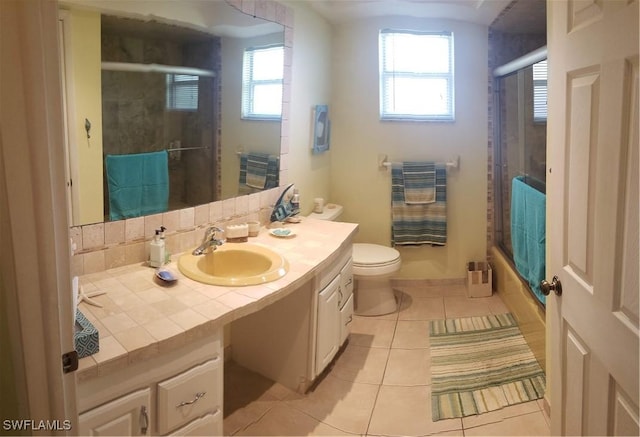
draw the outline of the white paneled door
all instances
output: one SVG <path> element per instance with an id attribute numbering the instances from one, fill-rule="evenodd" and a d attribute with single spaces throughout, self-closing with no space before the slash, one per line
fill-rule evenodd
<path id="1" fill-rule="evenodd" d="M 561 296 L 552 291 L 547 307 L 549 380 L 552 433 L 567 435 L 639 435 L 638 417 L 639 393 L 639 219 L 638 54 L 638 0 L 548 0 L 549 109 L 548 132 L 547 275 L 558 277 L 562 287 Z"/>

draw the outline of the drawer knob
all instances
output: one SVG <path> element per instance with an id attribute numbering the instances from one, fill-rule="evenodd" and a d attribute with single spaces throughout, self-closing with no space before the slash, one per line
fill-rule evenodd
<path id="1" fill-rule="evenodd" d="M 200 393 L 196 393 L 195 397 L 193 400 L 189 401 L 184 401 L 177 405 L 176 408 L 178 408 L 189 405 L 193 404 L 199 400 L 201 398 L 205 396 L 206 392 L 198 392 Z"/>

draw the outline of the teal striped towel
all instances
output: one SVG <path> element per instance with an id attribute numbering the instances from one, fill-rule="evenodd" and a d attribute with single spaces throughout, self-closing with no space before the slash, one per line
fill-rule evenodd
<path id="1" fill-rule="evenodd" d="M 404 183 L 404 200 L 406 204 L 424 204 L 436 202 L 435 178 L 435 162 L 404 162 L 402 168 Z"/>
<path id="2" fill-rule="evenodd" d="M 169 187 L 168 164 L 168 155 L 167 150 L 163 151 L 137 154 L 107 155 L 105 161 L 109 199 L 109 220 L 116 220 L 163 212 L 168 209 Z"/>
<path id="3" fill-rule="evenodd" d="M 403 163 L 393 163 L 391 172 L 392 184 L 392 245 L 416 245 L 427 244 L 445 246 L 447 239 L 446 203 L 446 165 L 435 164 L 435 201 L 431 203 L 409 204 L 405 201 L 405 182 L 403 172 Z"/>
<path id="4" fill-rule="evenodd" d="M 253 152 L 255 153 L 243 154 L 240 157 L 239 190 L 240 195 L 245 194 L 249 194 L 263 190 L 277 187 L 279 184 L 279 156 L 275 155 L 260 154 Z M 255 155 L 267 156 L 267 164 L 264 184 L 260 189 L 248 184 L 250 161 L 250 156 Z"/>
<path id="5" fill-rule="evenodd" d="M 252 152 L 247 154 L 246 184 L 250 187 L 264 190 L 267 178 L 267 171 L 269 159 L 269 154 Z"/>

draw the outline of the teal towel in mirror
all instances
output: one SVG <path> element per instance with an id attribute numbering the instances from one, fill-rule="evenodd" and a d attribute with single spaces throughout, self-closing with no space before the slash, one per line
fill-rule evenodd
<path id="1" fill-rule="evenodd" d="M 277 187 L 279 184 L 279 155 L 269 155 L 256 152 L 251 152 L 240 155 L 239 188 L 239 195 L 249 194 L 268 189 Z M 266 168 L 262 165 L 266 161 Z"/>
<path id="2" fill-rule="evenodd" d="M 169 194 L 168 157 L 167 151 L 160 151 L 147 153 L 118 155 L 107 155 L 105 162 L 109 197 L 109 220 L 115 220 L 135 217 L 167 211 Z"/>

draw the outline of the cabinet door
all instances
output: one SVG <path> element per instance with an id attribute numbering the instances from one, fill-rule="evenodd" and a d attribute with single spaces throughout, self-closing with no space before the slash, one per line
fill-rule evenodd
<path id="1" fill-rule="evenodd" d="M 121 397 L 101 406 L 80 414 L 79 419 L 79 435 L 94 436 L 137 436 L 149 434 L 151 395 L 150 388 L 146 388 Z"/>
<path id="2" fill-rule="evenodd" d="M 316 351 L 316 375 L 320 374 L 335 355 L 339 347 L 340 325 L 339 298 L 339 293 L 340 277 L 338 276 L 326 287 L 318 294 L 318 311 L 317 328 Z"/>

